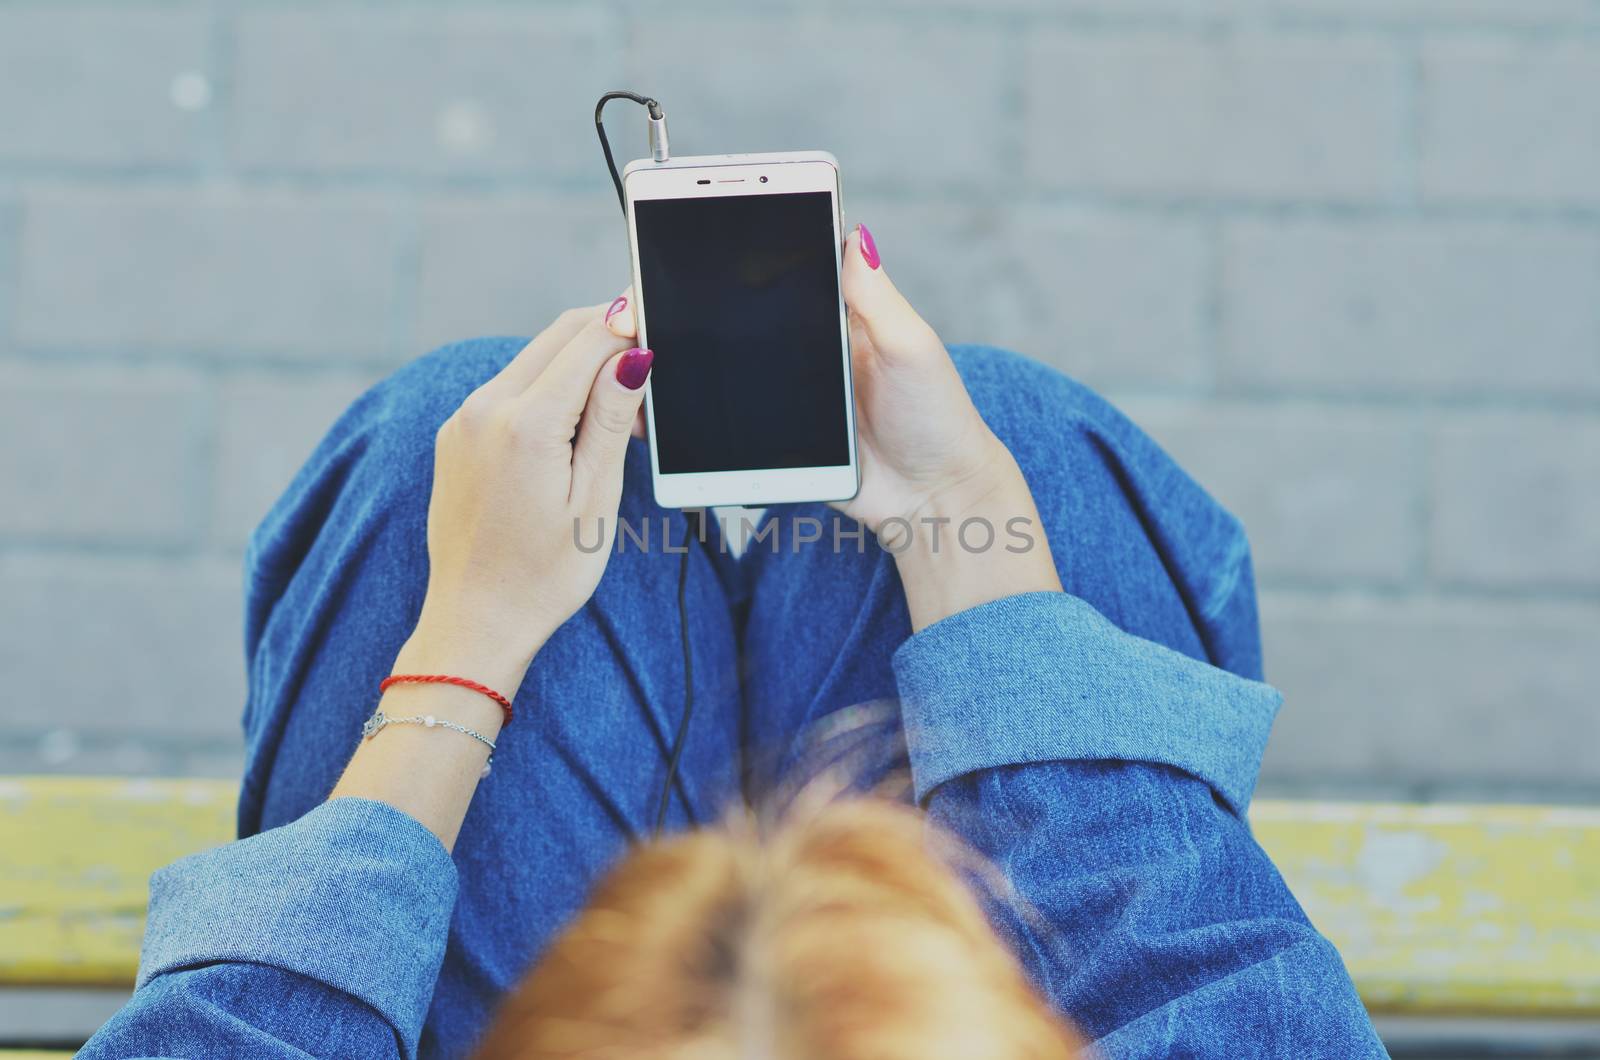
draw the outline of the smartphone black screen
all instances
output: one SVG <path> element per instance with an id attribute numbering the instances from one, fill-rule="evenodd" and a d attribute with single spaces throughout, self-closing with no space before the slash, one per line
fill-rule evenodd
<path id="1" fill-rule="evenodd" d="M 651 377 L 659 466 L 661 473 L 693 473 L 846 465 L 849 461 L 843 354 L 841 343 L 832 197 L 825 192 L 636 201 L 634 211 L 649 344 L 656 354 Z"/>

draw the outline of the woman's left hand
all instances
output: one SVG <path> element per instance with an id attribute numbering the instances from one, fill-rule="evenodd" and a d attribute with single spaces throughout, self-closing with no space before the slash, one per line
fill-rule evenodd
<path id="1" fill-rule="evenodd" d="M 653 355 L 631 346 L 632 314 L 607 313 L 614 303 L 566 311 L 495 376 L 470 395 L 438 432 L 427 533 L 430 568 L 427 593 L 417 629 L 397 663 L 396 670 L 449 670 L 512 692 L 541 644 L 592 595 L 605 567 L 616 530 L 625 452 Z"/>

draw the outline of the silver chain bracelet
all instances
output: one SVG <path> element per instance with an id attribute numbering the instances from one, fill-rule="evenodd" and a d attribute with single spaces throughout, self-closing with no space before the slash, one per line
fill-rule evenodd
<path id="1" fill-rule="evenodd" d="M 378 710 L 362 725 L 362 739 L 366 740 L 371 738 L 385 726 L 395 724 L 417 724 L 429 728 L 439 727 L 463 734 L 485 745 L 489 749 L 490 754 L 484 765 L 481 775 L 486 776 L 490 773 L 495 747 L 495 743 L 481 733 L 457 723 L 430 715 L 391 717 Z"/>

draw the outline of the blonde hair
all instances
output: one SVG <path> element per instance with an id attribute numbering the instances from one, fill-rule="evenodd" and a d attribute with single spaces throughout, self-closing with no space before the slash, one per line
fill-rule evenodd
<path id="1" fill-rule="evenodd" d="M 1056 1060 L 1077 1055 L 1082 1043 L 1030 987 L 1016 959 L 995 936 L 976 898 L 928 847 L 931 826 L 915 809 L 872 797 L 836 802 L 784 822 L 763 840 L 748 817 L 726 828 L 685 834 L 635 849 L 600 885 L 587 905 L 505 1003 L 477 1055 L 480 1060 L 633 1060 L 644 1057 L 791 1060 L 968 1060 Z"/>

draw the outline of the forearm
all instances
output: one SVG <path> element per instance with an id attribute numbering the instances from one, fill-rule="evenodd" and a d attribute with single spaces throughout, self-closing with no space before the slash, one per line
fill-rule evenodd
<path id="1" fill-rule="evenodd" d="M 923 628 L 897 650 L 894 661 L 914 791 L 936 819 L 990 863 L 1004 866 L 1017 904 L 994 909 L 1041 988 L 1110 1056 L 1238 1055 L 1259 1031 L 1247 1014 L 1269 1012 L 1290 1055 L 1330 1056 L 1318 1043 L 1339 1042 L 1331 1055 L 1382 1055 L 1335 951 L 1315 933 L 1249 833 L 1245 813 L 1279 698 L 1274 690 L 1121 630 L 1083 600 L 1064 592 L 1021 592 L 968 607 Z"/>
<path id="2" fill-rule="evenodd" d="M 961 611 L 1009 596 L 1036 591 L 1060 591 L 1062 587 L 1034 498 L 1013 457 L 996 439 L 983 471 L 929 498 L 904 524 L 886 528 L 885 546 L 894 552 L 914 632 Z"/>
<path id="3" fill-rule="evenodd" d="M 989 861 L 1015 867 L 1009 878 L 1015 903 L 997 902 L 991 910 L 1035 980 L 1107 1058 L 1164 1056 L 1235 1057 L 1258 1052 L 1262 1025 L 1273 1027 L 1273 1055 L 1304 1057 L 1380 1057 L 1384 1053 L 1335 949 L 1316 932 L 1240 818 L 1219 805 L 1204 782 L 1169 767 L 1144 763 L 1062 761 L 966 776 L 941 786 L 930 801 L 930 813 Z"/>
<path id="4" fill-rule="evenodd" d="M 134 996 L 83 1055 L 97 1057 L 158 1056 L 385 1056 L 414 1057 L 445 949 L 457 888 L 456 868 L 437 838 L 410 816 L 378 801 L 344 797 L 328 802 L 289 824 L 181 860 L 153 874 L 149 912 Z"/>
<path id="5" fill-rule="evenodd" d="M 330 798 L 357 797 L 385 803 L 416 819 L 442 842 L 447 850 L 452 849 L 490 753 L 487 746 L 451 729 L 414 724 L 390 724 L 359 744 Z M 520 645 L 508 641 L 504 631 L 455 617 L 455 613 L 425 606 L 422 619 L 397 656 L 392 672 L 399 674 L 447 674 L 467 677 L 512 698 L 543 639 Z M 504 712 L 492 699 L 472 690 L 449 684 L 403 684 L 393 685 L 384 694 L 377 708 L 389 718 L 431 716 L 471 729 L 493 742 L 504 724 Z"/>
<path id="6" fill-rule="evenodd" d="M 247 961 L 219 961 L 161 975 L 142 988 L 75 1054 L 76 1060 L 120 1060 L 132 1056 L 156 1058 L 206 1056 L 250 1057 L 254 1060 L 304 1060 L 309 1056 L 358 1056 L 368 1060 L 390 1060 L 414 1055 L 378 1011 L 321 982 L 295 972 Z M 272 998 L 272 1004 L 250 1003 L 260 998 Z"/>

